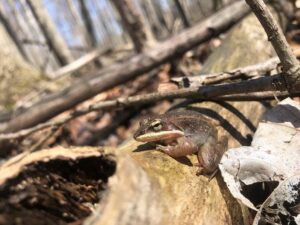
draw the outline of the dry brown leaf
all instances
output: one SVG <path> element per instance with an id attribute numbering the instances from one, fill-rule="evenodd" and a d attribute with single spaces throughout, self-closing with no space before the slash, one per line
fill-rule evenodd
<path id="1" fill-rule="evenodd" d="M 251 146 L 243 146 L 239 148 L 231 149 L 227 151 L 221 161 L 220 168 L 225 181 L 227 185 L 234 197 L 240 200 L 246 205 L 256 211 L 268 196 L 277 184 L 299 173 L 300 169 L 300 104 L 289 98 L 284 100 L 274 108 L 265 114 L 262 121 L 259 125 L 252 142 Z M 265 190 L 270 191 L 259 201 L 254 199 Z M 247 193 L 254 193 L 254 198 L 250 197 Z"/>

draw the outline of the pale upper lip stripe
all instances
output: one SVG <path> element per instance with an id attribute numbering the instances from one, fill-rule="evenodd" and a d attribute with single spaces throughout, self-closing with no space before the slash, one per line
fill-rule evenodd
<path id="1" fill-rule="evenodd" d="M 157 133 L 153 132 L 154 133 L 149 133 L 141 135 L 135 138 L 138 141 L 144 142 L 151 141 L 156 141 L 161 140 L 162 135 L 163 136 L 172 135 L 176 134 L 180 136 L 182 136 L 185 134 L 181 131 L 177 130 L 173 131 L 161 131 Z"/>

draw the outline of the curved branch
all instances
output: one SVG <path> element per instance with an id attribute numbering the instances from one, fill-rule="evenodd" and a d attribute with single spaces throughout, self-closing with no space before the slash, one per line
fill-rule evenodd
<path id="1" fill-rule="evenodd" d="M 281 29 L 275 20 L 270 11 L 267 7 L 263 0 L 245 0 L 255 14 L 258 19 L 265 30 L 268 36 L 269 40 L 272 44 L 281 62 L 283 67 L 283 71 L 285 72 L 284 76 L 287 86 L 288 91 L 291 93 L 300 93 L 300 65 L 296 57 L 289 46 L 285 37 Z"/>

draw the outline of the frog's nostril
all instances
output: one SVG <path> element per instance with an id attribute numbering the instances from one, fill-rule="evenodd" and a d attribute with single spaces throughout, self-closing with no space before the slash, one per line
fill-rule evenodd
<path id="1" fill-rule="evenodd" d="M 142 135 L 142 132 L 140 131 L 136 131 L 138 132 L 135 132 L 133 136 L 135 140 L 136 139 L 141 135 Z"/>

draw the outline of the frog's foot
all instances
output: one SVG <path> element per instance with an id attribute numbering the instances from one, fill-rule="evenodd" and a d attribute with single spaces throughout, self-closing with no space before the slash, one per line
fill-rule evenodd
<path id="1" fill-rule="evenodd" d="M 197 176 L 204 175 L 208 176 L 209 180 L 207 181 L 211 181 L 215 176 L 219 170 L 217 169 L 219 168 L 215 169 L 212 173 L 206 171 L 204 167 L 200 164 L 202 163 L 196 163 L 193 165 L 199 167 L 196 173 Z"/>
<path id="2" fill-rule="evenodd" d="M 203 173 L 204 169 L 203 167 L 199 167 L 196 173 L 196 176 L 199 176 L 205 174 Z"/>
<path id="3" fill-rule="evenodd" d="M 194 166 L 198 167 L 198 169 L 196 173 L 197 177 L 198 176 L 205 174 L 202 172 L 204 172 L 204 168 L 201 163 L 195 163 Z"/>

